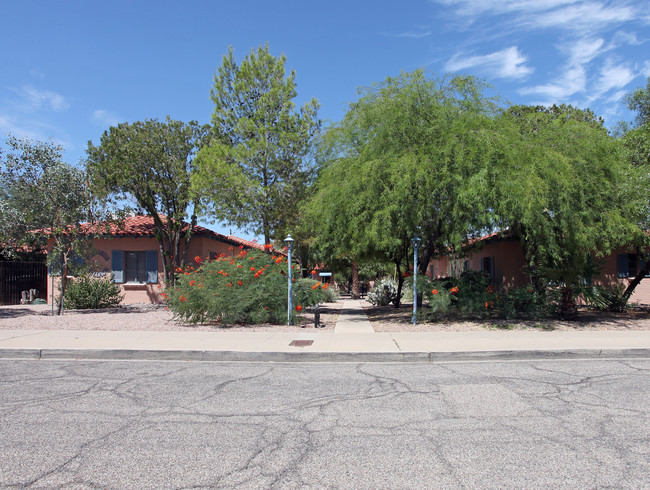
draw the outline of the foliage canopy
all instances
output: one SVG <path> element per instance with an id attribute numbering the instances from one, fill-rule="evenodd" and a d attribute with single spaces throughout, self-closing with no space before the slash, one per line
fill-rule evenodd
<path id="1" fill-rule="evenodd" d="M 88 170 L 93 190 L 99 195 L 130 199 L 134 201 L 135 207 L 153 218 L 156 229 L 156 235 L 163 258 L 164 273 L 167 281 L 173 282 L 175 269 L 184 265 L 187 258 L 187 249 L 196 220 L 197 200 L 190 195 L 190 179 L 195 170 L 194 157 L 209 132 L 209 128 L 194 121 L 186 123 L 168 118 L 164 121 L 150 120 L 118 124 L 103 133 L 98 147 L 90 141 L 88 145 Z M 191 226 L 183 228 L 183 220 L 192 211 Z"/>
<path id="2" fill-rule="evenodd" d="M 303 198 L 306 186 L 314 174 L 306 159 L 310 148 L 311 140 L 321 125 L 317 117 L 318 103 L 314 98 L 296 111 L 293 100 L 297 96 L 294 70 L 286 75 L 284 54 L 277 58 L 270 54 L 268 44 L 251 51 L 238 66 L 231 48 L 218 69 L 211 94 L 215 107 L 212 117 L 213 137 L 209 144 L 202 149 L 197 160 L 198 172 L 191 181 L 196 194 L 206 194 L 205 203 L 217 219 L 263 235 L 266 244 L 286 232 L 287 225 L 297 213 L 297 203 Z"/>

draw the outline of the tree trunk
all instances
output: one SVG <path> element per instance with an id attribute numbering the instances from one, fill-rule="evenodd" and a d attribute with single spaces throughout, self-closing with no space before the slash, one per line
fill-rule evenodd
<path id="1" fill-rule="evenodd" d="M 400 267 L 401 261 L 395 261 L 396 267 L 397 283 L 398 281 L 397 290 L 397 296 L 393 303 L 395 308 L 399 308 L 401 303 L 402 292 L 404 279 Z"/>
<path id="2" fill-rule="evenodd" d="M 358 264 L 355 260 L 352 263 L 352 288 L 351 295 L 352 299 L 359 299 L 360 297 L 359 279 L 358 274 Z"/>
<path id="3" fill-rule="evenodd" d="M 625 290 L 623 294 L 623 298 L 625 298 L 625 302 L 628 302 L 635 289 L 645 276 L 650 273 L 650 262 L 646 261 L 646 265 L 641 269 Z"/>
<path id="4" fill-rule="evenodd" d="M 573 292 L 573 289 L 567 286 L 564 286 L 561 291 L 561 300 L 560 313 L 563 318 L 568 319 L 575 319 L 577 315 L 577 307 L 575 299 Z"/>
<path id="5" fill-rule="evenodd" d="M 61 278 L 61 291 L 60 300 L 58 308 L 58 314 L 60 317 L 63 313 L 63 306 L 65 294 L 67 283 L 67 279 L 68 267 L 66 253 L 63 256 L 63 264 Z"/>

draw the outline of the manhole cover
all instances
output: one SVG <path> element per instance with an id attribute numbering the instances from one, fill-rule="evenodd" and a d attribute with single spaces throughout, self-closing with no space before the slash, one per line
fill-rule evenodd
<path id="1" fill-rule="evenodd" d="M 289 346 L 302 347 L 309 346 L 313 344 L 313 340 L 293 340 L 289 345 Z"/>

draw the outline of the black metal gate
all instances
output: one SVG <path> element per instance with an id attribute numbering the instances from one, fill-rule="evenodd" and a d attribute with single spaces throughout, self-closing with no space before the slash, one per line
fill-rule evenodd
<path id="1" fill-rule="evenodd" d="M 39 262 L 20 262 L 0 261 L 0 305 L 15 305 L 20 304 L 21 296 L 21 292 L 32 289 L 37 289 L 37 297 L 46 299 L 47 293 L 47 267 L 45 263 Z"/>

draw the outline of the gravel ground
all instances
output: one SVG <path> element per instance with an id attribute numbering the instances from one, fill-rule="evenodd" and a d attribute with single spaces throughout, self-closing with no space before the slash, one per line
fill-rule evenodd
<path id="1" fill-rule="evenodd" d="M 431 323 L 421 322 L 415 325 L 411 324 L 412 304 L 403 304 L 398 310 L 392 306 L 379 307 L 363 301 L 363 306 L 375 331 L 380 332 L 413 332 L 436 331 L 477 331 L 487 329 L 517 330 L 526 329 L 536 329 L 565 331 L 596 330 L 650 330 L 650 308 L 633 308 L 624 313 L 608 313 L 584 309 L 580 311 L 577 319 L 570 321 L 565 321 L 557 319 L 529 320 L 508 320 L 489 318 L 478 320 L 470 320 L 459 318 Z"/>
<path id="2" fill-rule="evenodd" d="M 310 308 L 302 312 L 300 325 L 242 325 L 227 327 L 216 324 L 190 325 L 175 321 L 171 312 L 160 306 L 150 305 L 129 305 L 103 310 L 66 310 L 63 316 L 50 316 L 51 307 L 46 305 L 0 306 L 0 329 L 71 330 L 85 330 L 180 331 L 261 331 L 296 332 L 314 328 L 314 316 Z M 406 304 L 397 310 L 393 306 L 377 307 L 362 299 L 362 304 L 375 331 L 380 332 L 468 331 L 480 331 L 486 328 L 516 330 L 530 328 L 550 330 L 650 330 L 650 309 L 632 309 L 625 313 L 606 313 L 583 310 L 576 321 L 564 321 L 549 319 L 533 321 L 492 319 L 476 320 L 457 319 L 441 322 L 411 324 L 412 305 Z M 318 331 L 333 330 L 341 309 L 347 300 L 340 300 L 334 303 L 328 303 L 321 306 L 321 324 L 326 326 Z"/>
<path id="3" fill-rule="evenodd" d="M 304 329 L 314 329 L 314 315 L 310 308 L 302 312 L 300 325 L 291 326 L 283 325 L 246 325 L 227 327 L 216 324 L 191 325 L 175 321 L 171 312 L 162 306 L 139 304 L 141 305 L 123 305 L 119 307 L 101 310 L 66 310 L 62 316 L 51 316 L 51 305 L 34 305 L 4 306 L 0 307 L 0 329 L 68 330 L 153 331 L 276 331 L 281 332 L 304 331 Z M 333 330 L 341 308 L 342 302 L 322 304 L 320 310 L 321 325 L 325 325 L 317 331 Z"/>

